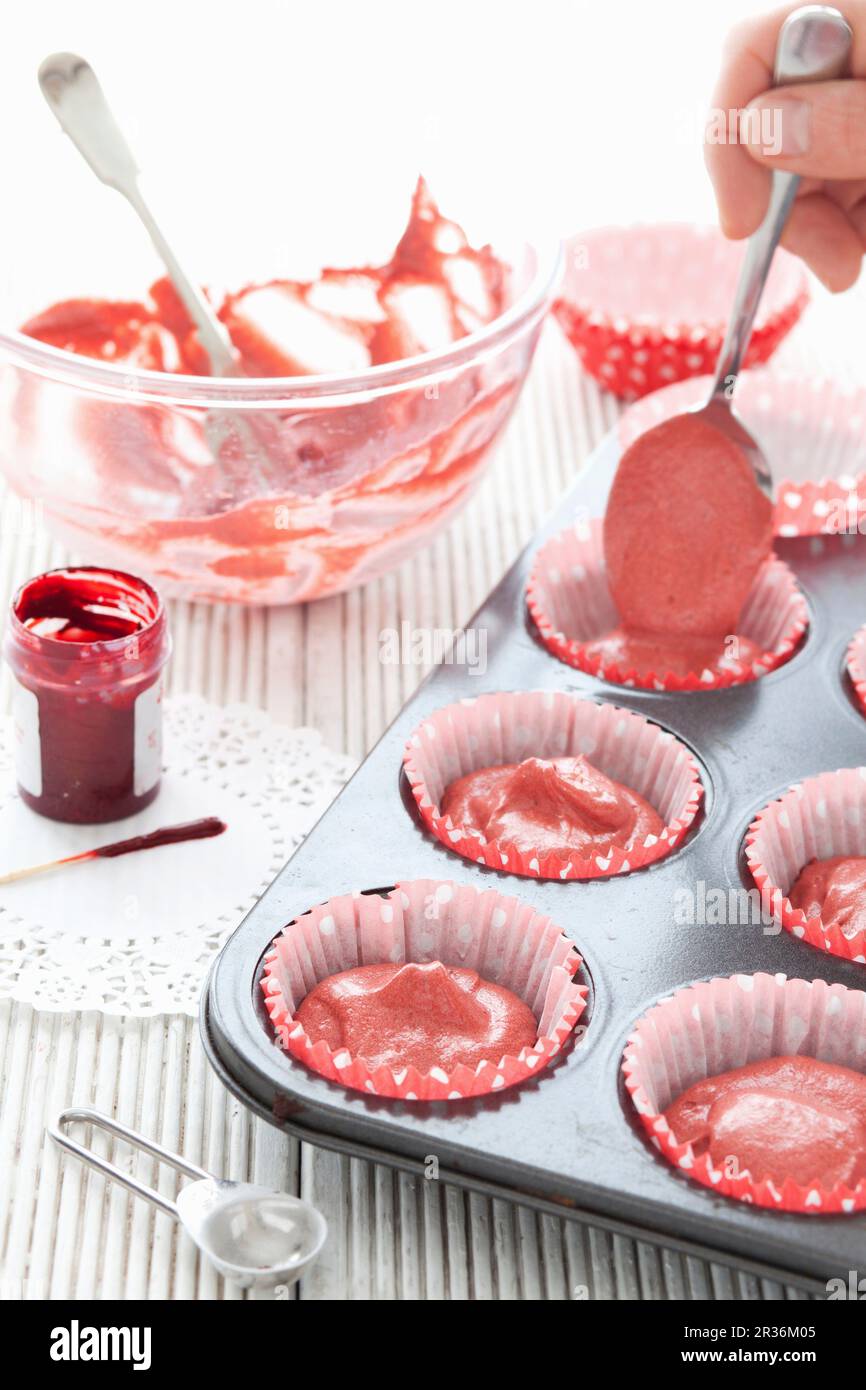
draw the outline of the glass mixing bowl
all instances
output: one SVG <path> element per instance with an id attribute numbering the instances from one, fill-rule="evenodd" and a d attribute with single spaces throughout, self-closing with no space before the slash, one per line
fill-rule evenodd
<path id="1" fill-rule="evenodd" d="M 493 242 L 497 253 L 512 270 L 508 309 L 490 324 L 444 349 L 346 376 L 222 379 L 134 371 L 50 347 L 12 331 L 0 332 L 0 467 L 16 493 L 35 501 L 47 523 L 86 563 L 105 564 L 153 577 L 164 592 L 189 599 L 264 604 L 299 602 L 339 592 L 384 573 L 424 543 L 466 502 L 516 402 L 559 280 L 562 253 L 555 245 L 542 252 L 525 243 L 512 248 Z M 31 313 L 52 301 L 32 295 Z M 214 462 L 213 440 L 220 437 L 219 463 Z"/>

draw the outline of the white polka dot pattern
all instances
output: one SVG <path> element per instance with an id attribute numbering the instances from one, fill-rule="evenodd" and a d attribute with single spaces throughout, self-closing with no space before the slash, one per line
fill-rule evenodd
<path id="1" fill-rule="evenodd" d="M 817 980 L 811 982 L 760 973 L 720 978 L 691 985 L 659 1003 L 638 1021 L 625 1049 L 623 1067 L 626 1088 L 651 1143 L 677 1169 L 721 1195 L 766 1208 L 810 1214 L 849 1213 L 866 1209 L 866 1180 L 852 1188 L 842 1185 L 827 1191 L 817 1181 L 804 1187 L 788 1177 L 783 1183 L 754 1179 L 748 1171 L 714 1167 L 709 1154 L 697 1154 L 690 1144 L 679 1144 L 662 1112 L 695 1082 L 759 1061 L 782 1055 L 803 1055 L 866 1072 L 866 993 Z"/>

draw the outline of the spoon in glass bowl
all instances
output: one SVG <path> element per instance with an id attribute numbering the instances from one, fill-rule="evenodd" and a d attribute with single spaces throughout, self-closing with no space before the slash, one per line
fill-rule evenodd
<path id="1" fill-rule="evenodd" d="M 141 191 L 138 166 L 110 108 L 92 66 L 83 58 L 71 53 L 57 53 L 45 58 L 38 69 L 38 79 L 43 95 L 63 129 L 101 182 L 119 192 L 135 211 L 147 231 L 173 285 L 197 331 L 198 338 L 208 358 L 213 376 L 220 377 L 245 376 L 244 369 L 227 331 L 198 285 L 186 272 Z M 263 425 L 276 443 L 280 422 L 274 417 L 253 423 L 240 412 L 209 409 L 204 420 L 205 434 L 214 459 L 225 473 L 231 491 L 236 491 L 238 465 L 254 465 L 266 485 L 280 463 L 270 453 L 258 427 Z M 232 459 L 232 440 L 240 444 L 240 460 Z"/>
<path id="2" fill-rule="evenodd" d="M 38 79 L 41 90 L 61 126 L 100 180 L 120 193 L 129 202 L 146 229 L 182 302 L 194 324 L 215 376 L 242 375 L 239 358 L 223 325 L 199 287 L 187 274 L 161 229 L 141 190 L 138 166 L 108 104 L 94 70 L 84 58 L 70 53 L 56 53 L 46 58 L 39 67 Z"/>
<path id="3" fill-rule="evenodd" d="M 698 415 L 737 445 L 749 460 L 760 488 L 772 500 L 772 474 L 762 450 L 733 410 L 732 397 L 740 367 L 751 336 L 754 320 L 774 255 L 792 207 L 800 181 L 799 175 L 778 170 L 772 172 L 771 197 L 764 221 L 748 242 L 726 335 L 721 348 L 709 397 L 705 404 L 688 413 Z M 853 39 L 851 28 L 838 10 L 829 6 L 807 5 L 791 13 L 782 25 L 777 41 L 773 86 L 838 79 L 847 73 Z"/>

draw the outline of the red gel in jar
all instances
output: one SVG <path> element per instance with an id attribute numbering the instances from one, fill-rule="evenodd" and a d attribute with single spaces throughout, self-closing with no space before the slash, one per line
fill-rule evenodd
<path id="1" fill-rule="evenodd" d="M 164 603 L 152 587 L 137 577 L 115 570 L 67 567 L 48 572 L 25 583 L 14 598 L 3 652 L 15 678 L 13 697 L 19 793 L 28 806 L 51 819 L 77 823 L 110 822 L 133 814 L 152 802 L 158 792 L 161 768 L 161 673 L 171 648 Z"/>

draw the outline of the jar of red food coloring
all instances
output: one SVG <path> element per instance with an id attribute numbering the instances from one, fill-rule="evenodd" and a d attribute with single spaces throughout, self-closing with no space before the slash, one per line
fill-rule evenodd
<path id="1" fill-rule="evenodd" d="M 163 601 L 152 587 L 137 577 L 118 571 L 88 567 L 56 569 L 30 580 L 15 594 L 3 651 L 14 677 L 13 701 L 18 785 L 22 799 L 37 812 L 53 819 L 78 823 L 106 822 L 129 816 L 151 803 L 158 792 L 161 769 L 161 675 L 171 647 Z"/>

